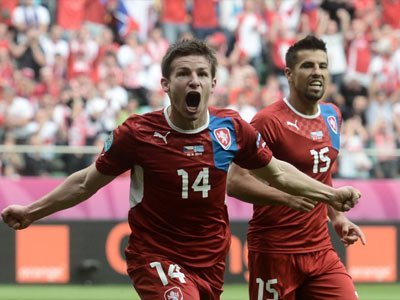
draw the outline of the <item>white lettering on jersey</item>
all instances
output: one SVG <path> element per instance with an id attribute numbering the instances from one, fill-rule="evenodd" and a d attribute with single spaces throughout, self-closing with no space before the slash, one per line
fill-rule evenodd
<path id="1" fill-rule="evenodd" d="M 300 130 L 297 124 L 298 120 L 294 120 L 296 121 L 294 123 L 289 121 L 286 121 L 287 125 L 290 126 L 294 127 L 295 128 L 298 130 Z"/>
<path id="2" fill-rule="evenodd" d="M 154 135 L 152 136 L 160 138 L 165 142 L 166 145 L 167 143 L 167 137 L 170 133 L 170 131 L 169 131 L 164 135 L 162 135 L 162 134 L 158 132 L 154 132 Z"/>

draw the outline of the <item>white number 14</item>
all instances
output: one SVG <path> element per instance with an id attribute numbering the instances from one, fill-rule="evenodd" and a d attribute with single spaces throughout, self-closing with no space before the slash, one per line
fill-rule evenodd
<path id="1" fill-rule="evenodd" d="M 209 185 L 209 169 L 207 168 L 203 168 L 198 174 L 193 184 L 192 185 L 192 189 L 196 192 L 202 192 L 202 198 L 207 198 L 208 196 L 208 192 L 211 188 L 211 185 Z M 179 176 L 182 176 L 182 199 L 188 199 L 189 191 L 189 173 L 182 169 L 178 169 L 177 172 Z"/>

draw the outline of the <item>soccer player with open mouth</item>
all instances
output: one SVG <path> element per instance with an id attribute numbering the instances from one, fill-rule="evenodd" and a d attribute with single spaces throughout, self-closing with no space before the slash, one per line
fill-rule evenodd
<path id="1" fill-rule="evenodd" d="M 311 210 L 319 200 L 346 212 L 357 203 L 361 193 L 351 187 L 335 189 L 307 176 L 288 164 L 273 158 L 261 137 L 252 126 L 240 118 L 236 111 L 208 107 L 208 100 L 215 87 L 217 62 L 213 50 L 202 41 L 194 40 L 184 40 L 170 46 L 162 61 L 162 88 L 169 96 L 171 105 L 161 110 L 142 115 L 133 115 L 111 133 L 100 155 L 94 164 L 69 176 L 62 184 L 53 191 L 27 206 L 11 205 L 2 211 L 2 220 L 14 229 L 24 229 L 33 222 L 57 211 L 70 207 L 88 199 L 99 189 L 113 180 L 119 175 L 129 170 L 131 174 L 129 224 L 132 230 L 126 250 L 126 256 L 128 273 L 136 290 L 142 299 L 219 300 L 222 292 L 225 261 L 230 245 L 230 228 L 225 201 L 227 172 L 232 162 L 251 170 L 258 176 L 266 179 L 274 186 L 287 192 L 304 196 L 304 207 Z"/>

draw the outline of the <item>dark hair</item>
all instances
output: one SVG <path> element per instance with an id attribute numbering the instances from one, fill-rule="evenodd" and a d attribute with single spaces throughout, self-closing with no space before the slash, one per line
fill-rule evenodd
<path id="1" fill-rule="evenodd" d="M 171 73 L 171 65 L 173 61 L 177 58 L 185 56 L 193 55 L 204 56 L 209 62 L 211 66 L 211 74 L 214 79 L 218 63 L 215 55 L 215 51 L 211 48 L 204 42 L 196 39 L 191 39 L 189 40 L 181 40 L 169 46 L 167 51 L 162 60 L 161 65 L 162 76 L 168 79 Z"/>
<path id="2" fill-rule="evenodd" d="M 302 50 L 321 50 L 325 52 L 327 52 L 326 45 L 326 43 L 322 40 L 312 35 L 307 35 L 306 37 L 300 40 L 299 40 L 291 46 L 289 48 L 287 52 L 286 51 L 285 63 L 286 61 L 286 66 L 290 68 L 293 68 L 297 61 L 297 53 Z"/>

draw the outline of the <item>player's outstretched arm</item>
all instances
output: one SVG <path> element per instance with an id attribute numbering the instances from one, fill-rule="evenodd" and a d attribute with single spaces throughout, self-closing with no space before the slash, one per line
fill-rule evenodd
<path id="1" fill-rule="evenodd" d="M 304 197 L 292 195 L 271 187 L 267 182 L 263 182 L 254 176 L 246 169 L 244 169 L 233 163 L 228 171 L 227 190 L 228 195 L 236 198 L 245 202 L 262 205 L 284 205 L 298 211 L 307 212 L 311 211 L 318 202 Z"/>
<path id="2" fill-rule="evenodd" d="M 11 205 L 3 209 L 1 215 L 4 222 L 10 227 L 14 229 L 23 229 L 27 227 L 33 222 L 58 211 L 63 210 L 76 205 L 89 198 L 99 190 L 99 189 L 113 180 L 116 176 L 108 176 L 100 173 L 97 170 L 94 163 L 86 168 L 71 174 L 64 182 L 49 193 L 36 201 L 26 206 L 18 205 Z"/>
<path id="3" fill-rule="evenodd" d="M 361 242 L 364 246 L 366 243 L 366 238 L 361 228 L 349 220 L 343 212 L 340 212 L 329 206 L 328 207 L 328 215 L 333 227 L 338 235 L 345 246 L 353 245 L 359 238 Z"/>
<path id="4" fill-rule="evenodd" d="M 273 158 L 268 165 L 259 169 L 251 170 L 255 175 L 269 182 L 272 186 L 290 194 L 303 196 L 314 200 L 324 202 L 330 205 L 338 211 L 347 211 L 356 205 L 361 194 L 358 190 L 352 187 L 343 187 L 335 189 L 318 181 L 313 179 L 300 171 L 290 164 L 275 158 Z"/>

